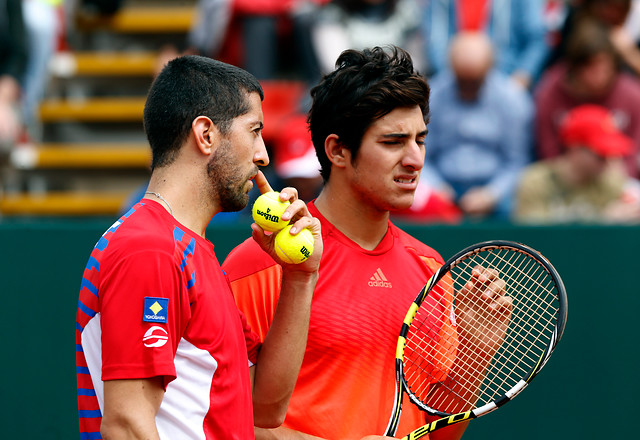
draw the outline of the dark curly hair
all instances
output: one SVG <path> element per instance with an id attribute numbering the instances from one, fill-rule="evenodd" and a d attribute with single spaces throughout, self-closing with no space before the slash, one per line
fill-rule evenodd
<path id="1" fill-rule="evenodd" d="M 352 152 L 352 158 L 356 158 L 364 134 L 372 123 L 397 108 L 402 108 L 419 106 L 426 122 L 428 122 L 430 89 L 425 78 L 415 71 L 410 55 L 404 50 L 393 45 L 386 48 L 376 47 L 360 51 L 354 50 L 345 50 L 336 61 L 336 70 L 324 76 L 320 83 L 311 90 L 312 104 L 308 117 L 308 122 L 313 142 L 321 167 L 321 175 L 326 183 L 331 173 L 331 163 L 324 150 L 324 144 L 327 137 L 332 134 L 336 134 L 341 144 Z"/>
<path id="2" fill-rule="evenodd" d="M 609 56 L 618 70 L 620 69 L 621 63 L 620 59 L 609 37 L 609 30 L 607 26 L 596 20 L 589 18 L 584 18 L 577 24 L 567 39 L 565 57 L 568 68 L 569 75 L 574 75 L 590 63 L 596 55 L 605 54 Z"/>

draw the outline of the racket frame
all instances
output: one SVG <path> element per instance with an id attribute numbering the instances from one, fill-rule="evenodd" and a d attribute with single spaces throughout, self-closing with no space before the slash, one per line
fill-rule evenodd
<path id="1" fill-rule="evenodd" d="M 460 251 L 447 260 L 432 276 L 421 290 L 409 309 L 403 321 L 396 349 L 396 395 L 394 401 L 394 405 L 385 435 L 394 436 L 396 432 L 401 414 L 404 391 L 409 397 L 411 402 L 430 415 L 441 417 L 415 430 L 402 439 L 407 440 L 416 440 L 435 430 L 479 417 L 488 414 L 511 400 L 527 387 L 527 386 L 546 364 L 563 334 L 566 323 L 568 311 L 568 304 L 566 292 L 562 279 L 550 261 L 534 249 L 521 243 L 504 240 L 491 240 L 472 245 Z M 558 300 L 558 311 L 556 315 L 556 325 L 549 343 L 536 364 L 525 374 L 523 378 L 501 396 L 492 401 L 472 410 L 452 414 L 438 411 L 424 404 L 410 391 L 404 377 L 404 353 L 406 342 L 406 338 L 412 323 L 421 305 L 428 296 L 432 289 L 446 273 L 471 256 L 487 250 L 501 248 L 510 248 L 527 255 L 537 261 L 547 272 L 553 280 L 557 288 Z"/>

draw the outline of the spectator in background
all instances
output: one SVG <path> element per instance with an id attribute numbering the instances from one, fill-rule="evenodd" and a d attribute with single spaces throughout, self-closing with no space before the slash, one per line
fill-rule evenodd
<path id="1" fill-rule="evenodd" d="M 539 76 L 548 56 L 549 47 L 545 38 L 547 32 L 543 16 L 544 5 L 542 0 L 425 0 L 422 23 L 422 30 L 429 70 L 429 74 L 433 75 L 446 68 L 448 61 L 448 47 L 452 37 L 461 31 L 478 31 L 486 33 L 490 38 L 495 49 L 496 68 L 503 73 L 510 76 L 525 88 L 530 88 Z"/>
<path id="2" fill-rule="evenodd" d="M 557 156 L 564 150 L 560 137 L 559 125 L 568 111 L 581 104 L 591 103 L 601 105 L 611 111 L 619 129 L 633 140 L 633 147 L 625 159 L 629 174 L 634 177 L 638 177 L 638 151 L 640 144 L 640 80 L 630 74 L 621 71 L 617 54 L 609 38 L 608 29 L 599 22 L 592 20 L 584 20 L 572 32 L 567 41 L 566 57 L 547 71 L 541 80 L 535 93 L 536 113 L 535 134 L 537 138 L 537 156 L 542 159 Z"/>
<path id="3" fill-rule="evenodd" d="M 187 37 L 187 41 L 190 51 L 200 55 L 215 58 L 220 51 L 227 32 L 232 13 L 232 0 L 198 0 L 194 23 L 191 28 Z"/>
<path id="4" fill-rule="evenodd" d="M 24 123 L 30 139 L 41 140 L 41 129 L 38 114 L 39 105 L 43 98 L 50 77 L 49 70 L 49 64 L 58 46 L 62 24 L 62 0 L 23 0 L 23 9 L 28 45 L 28 60 L 25 75 L 23 81 L 24 90 L 23 101 L 23 113 Z"/>
<path id="5" fill-rule="evenodd" d="M 620 160 L 621 156 L 628 154 L 632 147 L 632 140 L 617 129 L 612 116 L 606 108 L 589 103 L 572 109 L 563 120 L 561 127 L 561 139 L 566 148 L 560 156 L 530 165 L 523 174 L 517 193 L 513 219 L 520 222 L 549 223 L 554 222 L 600 222 L 635 223 L 640 222 L 640 199 L 638 195 L 639 181 L 629 178 Z"/>
<path id="6" fill-rule="evenodd" d="M 241 65 L 259 79 L 272 79 L 278 76 L 278 61 L 281 57 L 281 52 L 284 46 L 279 39 L 281 22 L 290 20 L 290 14 L 297 0 L 232 0 L 234 14 L 238 19 L 242 43 L 240 49 L 242 53 L 241 60 Z"/>
<path id="7" fill-rule="evenodd" d="M 293 70 L 301 69 L 300 75 L 310 77 L 309 69 L 314 69 L 315 60 L 310 56 L 309 27 L 317 6 L 325 3 L 330 0 L 198 0 L 196 6 L 195 19 L 186 40 L 179 44 L 164 46 L 158 61 L 158 71 L 170 60 L 181 54 L 196 54 L 218 59 L 244 68 L 262 80 L 278 79 L 283 76 L 283 70 L 291 66 L 280 66 L 283 59 L 296 58 L 292 63 Z"/>
<path id="8" fill-rule="evenodd" d="M 237 25 L 237 34 L 240 44 L 236 47 L 240 53 L 239 62 L 243 67 L 261 79 L 277 79 L 287 75 L 291 69 L 298 75 L 308 75 L 310 59 L 308 53 L 310 46 L 308 28 L 313 19 L 315 8 L 326 3 L 331 0 L 232 0 L 233 6 L 234 21 Z M 301 73 L 296 71 L 302 69 Z"/>
<path id="9" fill-rule="evenodd" d="M 0 154 L 5 154 L 14 147 L 22 130 L 21 104 L 22 96 L 22 88 L 20 84 L 25 72 L 28 56 L 26 34 L 24 23 L 22 4 L 22 0 L 0 0 Z"/>
<path id="10" fill-rule="evenodd" d="M 227 35 L 232 15 L 232 0 L 198 0 L 194 16 L 195 17 L 185 41 L 179 44 L 167 44 L 160 49 L 158 58 L 156 62 L 156 75 L 171 60 L 182 54 L 194 54 L 214 58 L 218 58 Z"/>
<path id="11" fill-rule="evenodd" d="M 436 75 L 431 82 L 431 116 L 427 141 L 425 166 L 422 173 L 423 179 L 438 191 L 449 195 L 466 215 L 477 217 L 493 216 L 497 218 L 506 218 L 509 212 L 515 184 L 522 169 L 530 160 L 532 141 L 530 137 L 533 112 L 533 104 L 528 93 L 503 74 L 493 68 L 493 52 L 490 40 L 485 34 L 474 32 L 465 32 L 454 37 L 450 50 L 450 68 Z"/>
<path id="12" fill-rule="evenodd" d="M 419 29 L 420 10 L 416 0 L 333 0 L 317 12 L 316 21 L 312 29 L 312 38 L 313 50 L 317 58 L 321 72 L 326 73 L 334 70 L 336 60 L 342 51 L 350 48 L 361 49 L 377 46 L 393 45 L 401 47 L 411 53 L 414 63 L 420 71 L 420 66 L 424 65 L 418 45 L 420 40 Z"/>
<path id="13" fill-rule="evenodd" d="M 640 49 L 638 45 L 640 41 L 640 2 L 636 0 L 580 0 L 571 2 L 566 8 L 566 18 L 559 34 L 561 39 L 549 59 L 549 64 L 553 64 L 564 57 L 566 52 L 566 41 L 573 31 L 584 20 L 596 20 L 609 30 L 609 36 L 613 45 L 621 59 L 625 67 L 636 74 L 640 74 Z"/>

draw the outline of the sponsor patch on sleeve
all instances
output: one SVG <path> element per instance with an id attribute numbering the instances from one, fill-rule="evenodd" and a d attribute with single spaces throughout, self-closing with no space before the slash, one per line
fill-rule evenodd
<path id="1" fill-rule="evenodd" d="M 169 298 L 148 297 L 144 297 L 144 301 L 143 322 L 162 323 L 167 323 L 168 310 Z"/>

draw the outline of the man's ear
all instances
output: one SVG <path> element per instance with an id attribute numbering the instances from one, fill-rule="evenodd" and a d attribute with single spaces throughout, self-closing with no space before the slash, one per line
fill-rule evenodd
<path id="1" fill-rule="evenodd" d="M 203 155 L 211 155 L 219 145 L 220 133 L 216 125 L 211 120 L 211 119 L 205 116 L 199 116 L 192 121 L 192 130 L 197 148 L 198 148 Z"/>
<path id="2" fill-rule="evenodd" d="M 345 148 L 339 138 L 336 134 L 330 134 L 325 140 L 325 152 L 328 158 L 332 163 L 335 166 L 343 168 L 351 161 L 351 151 L 347 148 Z"/>

